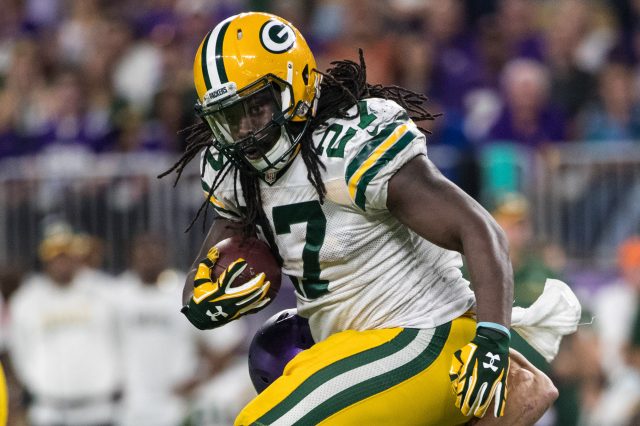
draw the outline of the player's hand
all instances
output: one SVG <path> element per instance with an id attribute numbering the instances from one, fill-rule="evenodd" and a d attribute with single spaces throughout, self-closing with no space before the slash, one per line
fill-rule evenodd
<path id="1" fill-rule="evenodd" d="M 231 263 L 223 273 L 214 281 L 211 276 L 212 269 L 219 257 L 219 253 L 217 247 L 212 247 L 205 258 L 200 261 L 194 280 L 194 292 L 188 304 L 183 307 L 181 311 L 193 325 L 202 330 L 215 328 L 223 325 L 243 315 L 261 309 L 272 300 L 266 295 L 270 287 L 270 282 L 266 280 L 266 276 L 263 272 L 244 283 L 234 283 L 248 265 L 244 259 L 240 258 Z"/>
<path id="2" fill-rule="evenodd" d="M 478 326 L 475 339 L 456 352 L 452 358 L 450 373 L 453 390 L 456 396 L 455 404 L 465 416 L 483 417 L 487 410 L 492 400 L 494 400 L 494 414 L 497 418 L 503 415 L 507 396 L 507 380 L 509 368 L 509 335 L 496 329 Z"/>

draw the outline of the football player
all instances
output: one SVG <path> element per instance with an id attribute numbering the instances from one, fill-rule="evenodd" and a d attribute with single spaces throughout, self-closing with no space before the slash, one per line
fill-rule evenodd
<path id="1" fill-rule="evenodd" d="M 205 36 L 193 64 L 200 122 L 189 130 L 187 151 L 173 168 L 180 175 L 187 163 L 201 151 L 201 172 L 206 201 L 218 214 L 185 285 L 183 314 L 199 329 L 214 328 L 266 306 L 269 281 L 234 282 L 247 262 L 238 258 L 218 278 L 210 275 L 219 253 L 211 246 L 232 234 L 257 235 L 268 242 L 296 289 L 298 314 L 307 319 L 315 344 L 292 358 L 281 375 L 241 411 L 235 424 L 437 425 L 462 424 L 475 418 L 509 416 L 507 395 L 513 392 L 540 416 L 553 399 L 553 387 L 526 385 L 526 393 L 519 390 L 523 380 L 509 373 L 510 314 L 513 297 L 511 268 L 504 234 L 483 207 L 441 175 L 428 158 L 425 134 L 414 122 L 434 118 L 422 105 L 426 98 L 401 88 L 367 84 L 364 62 L 338 61 L 325 74 L 317 70 L 313 55 L 299 31 L 280 17 L 262 13 L 243 13 L 224 20 Z M 460 273 L 464 252 L 474 291 Z M 522 421 L 520 406 L 508 423 Z"/>

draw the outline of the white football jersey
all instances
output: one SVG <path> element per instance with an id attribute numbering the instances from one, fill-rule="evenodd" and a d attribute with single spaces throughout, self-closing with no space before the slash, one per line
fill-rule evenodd
<path id="1" fill-rule="evenodd" d="M 299 154 L 271 185 L 261 180 L 260 184 L 263 206 L 283 262 L 283 272 L 291 277 L 296 289 L 299 314 L 308 318 L 314 338 L 319 341 L 338 331 L 396 327 L 431 328 L 447 322 L 461 315 L 474 304 L 474 296 L 460 270 L 462 259 L 459 253 L 441 248 L 420 237 L 390 214 L 386 206 L 388 181 L 405 164 L 418 155 L 426 155 L 426 138 L 397 103 L 381 99 L 367 99 L 360 102 L 348 112 L 353 118 L 332 120 L 312 135 L 326 169 L 321 175 L 327 191 L 324 203 L 320 203 L 316 190 L 307 178 L 307 168 Z M 209 200 L 222 217 L 236 221 L 245 202 L 231 172 L 226 175 Z M 203 189 L 207 192 L 225 161 L 221 154 L 211 147 L 204 151 L 201 164 Z"/>

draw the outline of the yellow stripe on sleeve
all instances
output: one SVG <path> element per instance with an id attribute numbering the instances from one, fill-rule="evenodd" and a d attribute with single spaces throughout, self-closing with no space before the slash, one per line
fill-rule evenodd
<path id="1" fill-rule="evenodd" d="M 209 200 L 213 205 L 223 209 L 225 209 L 225 205 L 213 195 L 212 194 L 209 198 Z M 205 198 L 208 194 L 209 196 L 208 192 L 205 192 Z"/>
<path id="2" fill-rule="evenodd" d="M 360 179 L 374 163 L 408 130 L 408 122 L 395 129 L 393 133 L 381 144 L 377 147 L 352 176 L 348 184 L 348 188 L 351 199 L 354 200 L 358 183 Z"/>

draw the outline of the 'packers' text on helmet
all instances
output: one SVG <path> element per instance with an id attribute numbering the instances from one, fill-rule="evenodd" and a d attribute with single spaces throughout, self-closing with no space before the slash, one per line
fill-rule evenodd
<path id="1" fill-rule="evenodd" d="M 194 80 L 199 99 L 196 108 L 197 113 L 210 127 L 214 136 L 214 145 L 237 166 L 248 172 L 258 175 L 268 183 L 275 181 L 279 172 L 290 162 L 299 150 L 298 146 L 311 117 L 315 114 L 321 76 L 315 69 L 316 65 L 313 55 L 299 31 L 284 19 L 270 14 L 251 12 L 233 16 L 221 22 L 206 35 L 197 52 L 194 63 Z"/>

